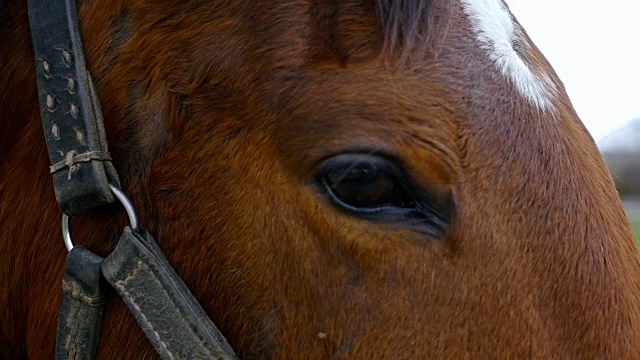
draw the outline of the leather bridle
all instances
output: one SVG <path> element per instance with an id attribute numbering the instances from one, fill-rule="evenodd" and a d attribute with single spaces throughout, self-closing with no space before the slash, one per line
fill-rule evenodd
<path id="1" fill-rule="evenodd" d="M 139 228 L 131 203 L 120 189 L 120 181 L 109 153 L 100 104 L 90 75 L 86 67 L 77 18 L 76 0 L 28 0 L 29 19 L 34 52 L 40 110 L 51 166 L 56 199 L 63 212 L 63 230 L 65 243 L 70 250 L 66 263 L 57 333 L 56 359 L 94 359 L 97 353 L 106 290 L 103 279 L 120 295 L 152 344 L 163 359 L 236 359 L 234 351 L 172 268 L 153 238 L 143 229 Z M 125 229 L 115 250 L 105 259 L 80 246 L 73 246 L 68 229 L 68 216 L 77 216 L 91 209 L 116 201 L 120 200 L 128 211 L 131 225 Z"/>

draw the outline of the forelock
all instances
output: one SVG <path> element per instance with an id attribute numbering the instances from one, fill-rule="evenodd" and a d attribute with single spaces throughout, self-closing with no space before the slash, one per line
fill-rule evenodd
<path id="1" fill-rule="evenodd" d="M 376 0 L 378 9 L 379 19 L 385 39 L 384 46 L 385 51 L 396 53 L 400 50 L 405 50 L 419 44 L 424 43 L 426 35 L 426 25 L 427 15 L 433 0 Z"/>

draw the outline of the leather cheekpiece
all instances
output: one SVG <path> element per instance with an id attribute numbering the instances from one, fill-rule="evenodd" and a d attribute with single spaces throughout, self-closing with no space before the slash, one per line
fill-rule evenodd
<path id="1" fill-rule="evenodd" d="M 56 360 L 87 360 L 94 359 L 97 351 L 104 310 L 106 282 L 102 279 L 101 264 L 104 259 L 79 246 L 72 249 L 67 258 L 63 283 L 63 292 L 58 321 L 56 348 Z"/>
<path id="2" fill-rule="evenodd" d="M 131 312 L 162 359 L 236 359 L 236 355 L 222 334 L 209 318 L 183 282 L 173 269 L 152 237 L 144 230 L 132 230 L 127 227 L 114 251 L 105 259 L 102 265 L 103 275 L 125 302 Z"/>
<path id="3" fill-rule="evenodd" d="M 82 43 L 78 28 L 76 0 L 28 0 L 29 18 L 34 53 L 41 116 L 51 164 L 56 198 L 61 209 L 69 216 L 75 216 L 90 209 L 116 200 L 109 189 L 109 183 L 119 186 L 118 177 L 110 161 L 100 105 L 92 80 L 86 68 Z"/>

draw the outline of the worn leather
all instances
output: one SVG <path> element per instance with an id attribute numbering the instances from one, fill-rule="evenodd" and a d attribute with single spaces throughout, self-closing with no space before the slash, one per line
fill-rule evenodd
<path id="1" fill-rule="evenodd" d="M 102 277 L 101 264 L 104 259 L 79 246 L 72 249 L 67 258 L 63 283 L 63 292 L 58 321 L 56 348 L 56 360 L 94 360 L 97 350 L 104 309 L 106 283 Z"/>
<path id="2" fill-rule="evenodd" d="M 227 341 L 209 318 L 183 282 L 170 265 L 152 237 L 145 230 L 133 230 L 126 228 L 115 250 L 105 260 L 102 265 L 103 275 L 124 300 L 146 335 L 162 359 L 236 359 L 236 356 Z"/>
<path id="3" fill-rule="evenodd" d="M 86 68 L 82 44 L 78 28 L 76 0 L 28 0 L 28 10 L 34 54 L 41 116 L 52 169 L 56 198 L 61 209 L 69 216 L 75 216 L 89 209 L 111 202 L 115 200 L 108 186 L 110 182 L 119 187 L 118 177 L 110 161 L 100 105 L 92 80 Z"/>

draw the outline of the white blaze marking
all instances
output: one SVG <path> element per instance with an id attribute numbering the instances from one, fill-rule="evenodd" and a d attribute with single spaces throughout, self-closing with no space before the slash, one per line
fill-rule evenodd
<path id="1" fill-rule="evenodd" d="M 542 110 L 547 110 L 552 108 L 551 98 L 555 92 L 555 85 L 549 76 L 545 74 L 536 75 L 520 56 L 515 52 L 513 45 L 525 43 L 519 28 L 517 29 L 509 13 L 500 0 L 462 0 L 463 10 L 472 23 L 472 29 L 482 48 L 487 51 L 491 59 L 497 66 L 503 75 L 508 77 L 520 93 L 533 104 Z"/>

